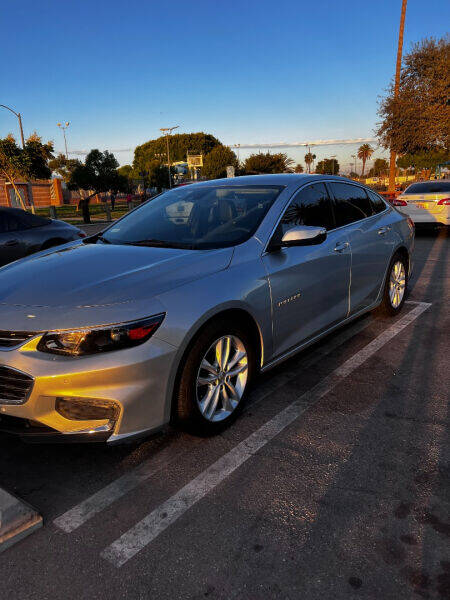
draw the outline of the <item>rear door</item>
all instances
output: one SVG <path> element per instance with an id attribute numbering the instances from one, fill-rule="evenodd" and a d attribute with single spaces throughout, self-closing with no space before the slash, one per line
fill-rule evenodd
<path id="1" fill-rule="evenodd" d="M 323 182 L 304 187 L 293 197 L 285 211 L 274 235 L 279 240 L 287 230 L 297 225 L 313 225 L 327 228 L 327 238 L 322 244 L 283 248 L 263 254 L 263 261 L 267 272 L 271 290 L 274 345 L 274 355 L 280 355 L 345 318 L 348 311 L 349 296 L 350 250 L 345 230 L 336 231 L 331 201 Z"/>
<path id="2" fill-rule="evenodd" d="M 352 260 L 351 265 L 350 302 L 350 314 L 357 312 L 373 304 L 376 300 L 385 276 L 386 271 L 396 243 L 396 236 L 389 223 L 389 218 L 386 213 L 387 207 L 382 199 L 376 193 L 372 201 L 363 187 L 349 183 L 331 182 L 327 184 L 333 197 L 336 220 L 336 225 L 346 232 L 350 243 Z"/>

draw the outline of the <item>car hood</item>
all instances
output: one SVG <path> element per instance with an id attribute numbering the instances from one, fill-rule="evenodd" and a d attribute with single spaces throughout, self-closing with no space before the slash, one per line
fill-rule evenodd
<path id="1" fill-rule="evenodd" d="M 40 331 L 50 329 L 80 327 L 124 321 L 150 315 L 164 310 L 156 297 L 169 290 L 226 268 L 229 264 L 233 253 L 233 248 L 199 251 L 193 250 L 117 245 L 76 243 L 51 251 L 46 251 L 0 268 L 0 330 L 11 330 Z"/>

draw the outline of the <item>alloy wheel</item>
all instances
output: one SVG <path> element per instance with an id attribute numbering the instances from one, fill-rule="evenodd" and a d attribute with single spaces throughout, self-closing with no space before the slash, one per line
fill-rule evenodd
<path id="1" fill-rule="evenodd" d="M 395 309 L 399 307 L 403 299 L 405 293 L 406 283 L 406 274 L 404 264 L 400 261 L 396 261 L 393 266 L 391 271 L 389 285 L 389 296 L 391 305 Z"/>
<path id="2" fill-rule="evenodd" d="M 224 420 L 234 412 L 242 398 L 247 384 L 248 374 L 248 357 L 243 342 L 237 337 L 233 335 L 226 335 L 216 340 L 208 349 L 201 361 L 197 376 L 196 385 L 197 403 L 203 417 L 209 421 L 215 422 Z"/>

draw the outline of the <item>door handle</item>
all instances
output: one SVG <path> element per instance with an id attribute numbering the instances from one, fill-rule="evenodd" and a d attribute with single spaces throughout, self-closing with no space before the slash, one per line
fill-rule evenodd
<path id="1" fill-rule="evenodd" d="M 385 227 L 381 227 L 378 231 L 379 236 L 380 235 L 384 235 L 388 232 L 390 231 L 391 227 L 389 226 L 383 226 Z"/>
<path id="2" fill-rule="evenodd" d="M 17 239 L 11 239 L 13 240 L 9 240 L 3 245 L 8 246 L 15 246 L 19 243 Z"/>
<path id="3" fill-rule="evenodd" d="M 349 247 L 349 245 L 350 245 L 348 241 L 343 241 L 345 242 L 338 242 L 335 247 L 334 250 L 336 252 L 342 253 L 345 249 Z"/>

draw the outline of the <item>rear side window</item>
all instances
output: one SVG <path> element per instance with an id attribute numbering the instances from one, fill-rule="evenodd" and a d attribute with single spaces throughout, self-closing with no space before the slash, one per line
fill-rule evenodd
<path id="1" fill-rule="evenodd" d="M 374 192 L 370 190 L 366 190 L 369 197 L 372 205 L 373 213 L 376 214 L 382 212 L 386 209 L 386 205 L 383 200 L 379 195 Z"/>
<path id="2" fill-rule="evenodd" d="M 364 189 L 354 185 L 333 182 L 328 184 L 334 197 L 335 203 L 335 210 L 336 226 L 339 227 L 363 219 L 372 215 L 372 205 Z"/>
<path id="3" fill-rule="evenodd" d="M 331 202 L 324 184 L 318 183 L 304 188 L 292 199 L 281 220 L 282 234 L 291 228 L 298 225 L 315 226 L 325 227 L 328 230 L 335 228 L 332 206 Z"/>
<path id="4" fill-rule="evenodd" d="M 19 218 L 22 223 L 26 228 L 33 227 L 37 227 L 49 224 L 51 221 L 49 219 L 28 213 L 25 211 L 21 211 Z"/>
<path id="5" fill-rule="evenodd" d="M 437 194 L 442 193 L 446 193 L 450 192 L 450 181 L 441 181 L 439 182 L 428 182 L 416 183 L 409 186 L 405 191 L 406 194 L 420 194 L 433 193 Z"/>

